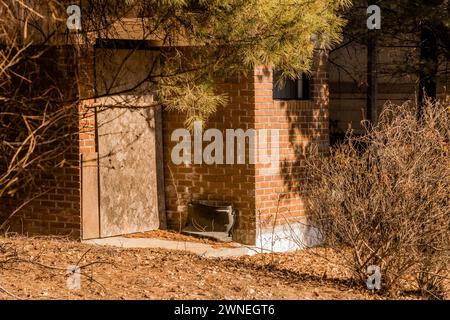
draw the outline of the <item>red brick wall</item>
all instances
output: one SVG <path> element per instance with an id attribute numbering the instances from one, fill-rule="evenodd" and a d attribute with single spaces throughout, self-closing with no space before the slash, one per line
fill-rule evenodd
<path id="1" fill-rule="evenodd" d="M 207 122 L 204 129 L 211 128 L 220 129 L 225 138 L 225 129 L 278 129 L 280 136 L 280 161 L 278 173 L 268 172 L 270 165 L 259 164 L 231 165 L 175 165 L 171 162 L 170 153 L 176 142 L 170 142 L 170 136 L 174 129 L 185 127 L 183 115 L 165 112 L 164 117 L 165 192 L 168 226 L 177 230 L 186 223 L 187 205 L 190 201 L 205 200 L 210 203 L 218 202 L 231 202 L 238 212 L 237 224 L 233 237 L 236 241 L 248 244 L 255 244 L 257 228 L 270 228 L 275 220 L 279 223 L 285 223 L 285 218 L 294 221 L 305 214 L 302 199 L 299 192 L 304 180 L 304 160 L 309 148 L 314 145 L 318 146 L 320 152 L 326 152 L 328 147 L 328 101 L 326 52 L 318 52 L 316 59 L 311 86 L 313 99 L 309 101 L 273 101 L 272 71 L 264 67 L 256 68 L 248 76 L 233 80 L 218 86 L 229 95 L 230 102 L 227 106 L 217 111 Z"/>
<path id="2" fill-rule="evenodd" d="M 30 194 L 28 190 L 21 191 L 16 197 L 8 199 L 2 199 L 2 213 L 6 216 L 17 208 L 23 203 L 29 199 L 29 195 L 39 194 L 40 190 L 45 193 L 30 202 L 11 219 L 8 229 L 9 232 L 14 232 L 23 233 L 29 235 L 66 235 L 76 239 L 80 237 L 80 197 L 78 159 L 78 153 L 73 149 L 67 153 L 64 157 L 67 161 L 71 162 L 71 166 L 49 170 L 49 173 L 40 175 L 35 183 L 39 186 L 33 190 Z"/>
<path id="3" fill-rule="evenodd" d="M 255 166 L 251 164 L 219 165 L 174 165 L 171 160 L 171 151 L 177 142 L 170 142 L 170 137 L 174 129 L 184 128 L 184 116 L 173 112 L 165 112 L 163 118 L 164 153 L 165 173 L 165 192 L 168 227 L 177 230 L 185 223 L 187 216 L 187 204 L 191 201 L 206 200 L 211 204 L 218 204 L 224 202 L 232 202 L 239 215 L 235 231 L 235 238 L 241 242 L 250 243 L 254 241 L 255 235 L 254 194 Z M 225 138 L 225 130 L 241 128 L 245 131 L 250 128 L 254 128 L 254 100 L 255 84 L 252 74 L 247 78 L 233 79 L 217 86 L 218 88 L 229 95 L 229 104 L 215 113 L 207 122 L 204 129 L 215 128 L 221 130 Z"/>
<path id="4" fill-rule="evenodd" d="M 77 47 L 77 79 L 79 98 L 83 100 L 87 100 L 92 99 L 95 95 L 94 70 L 95 69 L 94 56 L 95 52 L 93 47 L 88 45 L 82 45 Z M 95 108 L 88 103 L 83 102 L 79 104 L 79 153 L 91 153 L 96 152 L 95 123 L 96 119 L 95 114 Z"/>
<path id="5" fill-rule="evenodd" d="M 28 203 L 14 216 L 9 225 L 9 231 L 24 233 L 31 235 L 43 234 L 69 235 L 77 239 L 80 234 L 80 183 L 78 133 L 78 109 L 70 101 L 76 99 L 77 92 L 76 87 L 76 76 L 74 68 L 75 54 L 72 47 L 68 46 L 50 47 L 38 61 L 28 66 L 33 82 L 33 87 L 27 87 L 30 98 L 39 97 L 43 92 L 52 87 L 55 93 L 52 98 L 59 102 L 53 103 L 49 108 L 54 111 L 64 107 L 65 117 L 53 125 L 53 130 L 57 130 L 61 137 L 57 144 L 65 150 L 52 161 L 47 163 L 48 168 L 42 171 L 34 169 L 29 170 L 35 177 L 34 184 L 26 188 L 21 189 L 14 197 L 1 199 L 0 204 L 0 211 L 1 221 L 24 203 Z M 57 146 L 40 147 L 35 153 L 46 152 Z M 44 101 L 41 106 L 43 111 L 46 103 Z M 29 198 L 34 200 L 28 202 Z"/>

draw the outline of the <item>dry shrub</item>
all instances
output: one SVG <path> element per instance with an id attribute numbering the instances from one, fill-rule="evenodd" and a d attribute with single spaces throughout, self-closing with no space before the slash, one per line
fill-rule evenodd
<path id="1" fill-rule="evenodd" d="M 449 106 L 429 103 L 424 107 L 424 117 L 418 121 L 416 108 L 408 103 L 401 106 L 386 105 L 377 125 L 366 130 L 366 134 L 361 137 L 349 136 L 343 144 L 333 149 L 328 157 L 317 157 L 309 162 L 309 178 L 307 195 L 309 212 L 312 223 L 319 228 L 325 244 L 343 253 L 348 253 L 346 263 L 358 281 L 365 284 L 368 277 L 367 266 L 374 265 L 380 266 L 382 277 L 382 291 L 391 293 L 406 284 L 410 287 L 414 284 L 424 294 L 437 298 L 443 295 L 442 283 L 448 274 L 450 247 L 450 212 L 449 205 L 450 183 L 450 151 Z"/>

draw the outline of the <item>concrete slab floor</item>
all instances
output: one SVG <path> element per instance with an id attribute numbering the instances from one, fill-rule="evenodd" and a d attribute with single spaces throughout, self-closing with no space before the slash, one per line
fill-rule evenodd
<path id="1" fill-rule="evenodd" d="M 168 240 L 153 238 L 130 238 L 118 236 L 117 237 L 113 237 L 98 239 L 86 240 L 82 241 L 83 243 L 97 245 L 122 247 L 123 248 L 152 248 L 187 251 L 205 257 L 223 257 L 221 258 L 251 255 L 255 254 L 259 251 L 255 248 L 234 243 L 233 242 L 234 247 L 222 246 L 213 246 L 208 244 L 193 242 Z"/>

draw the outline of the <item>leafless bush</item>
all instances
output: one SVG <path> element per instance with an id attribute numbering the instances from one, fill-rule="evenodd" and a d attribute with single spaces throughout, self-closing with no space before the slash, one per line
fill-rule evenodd
<path id="1" fill-rule="evenodd" d="M 346 264 L 353 272 L 356 279 L 366 282 L 368 265 L 378 265 L 382 270 L 382 288 L 386 293 L 398 289 L 404 284 L 413 282 L 423 293 L 436 298 L 443 295 L 442 283 L 448 274 L 450 246 L 450 209 L 449 205 L 450 183 L 450 146 L 449 107 L 439 103 L 426 105 L 422 119 L 418 120 L 415 107 L 408 103 L 401 106 L 387 104 L 377 125 L 368 129 L 363 137 L 356 138 L 349 135 L 345 143 L 333 149 L 329 157 L 317 157 L 309 162 L 308 207 L 311 220 L 320 229 L 325 244 L 347 254 Z"/>
<path id="2" fill-rule="evenodd" d="M 61 82 L 55 75 L 61 73 L 59 63 L 53 60 L 52 48 L 45 44 L 50 36 L 40 32 L 39 23 L 45 20 L 42 12 L 47 12 L 47 7 L 38 7 L 43 4 L 52 5 L 58 3 L 54 1 L 24 1 L 15 0 L 0 3 L 0 231 L 5 228 L 9 219 L 28 203 L 54 187 L 54 183 L 42 183 L 44 176 L 51 177 L 55 168 L 70 166 L 70 161 L 63 155 L 74 145 L 75 133 L 78 128 L 78 118 L 76 106 L 70 101 L 73 97 L 66 93 L 73 91 L 69 80 Z M 32 36 L 38 33 L 43 35 L 41 40 Z M 13 207 L 7 202 L 13 198 Z M 42 66 L 51 66 L 46 69 Z"/>

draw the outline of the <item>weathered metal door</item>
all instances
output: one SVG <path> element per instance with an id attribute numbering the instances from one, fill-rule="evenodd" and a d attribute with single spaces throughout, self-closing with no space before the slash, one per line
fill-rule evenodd
<path id="1" fill-rule="evenodd" d="M 160 204 L 158 190 L 161 186 L 160 166 L 158 153 L 160 141 L 161 111 L 156 108 L 107 108 L 97 112 L 98 136 L 100 227 L 100 236 L 104 237 L 159 229 L 160 223 Z"/>

